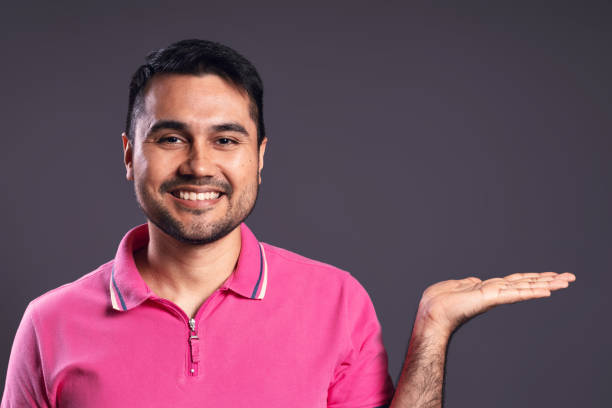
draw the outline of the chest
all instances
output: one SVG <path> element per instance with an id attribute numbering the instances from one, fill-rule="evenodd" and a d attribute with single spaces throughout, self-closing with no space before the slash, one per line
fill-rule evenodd
<path id="1" fill-rule="evenodd" d="M 267 310 L 255 301 L 241 305 L 239 314 L 232 300 L 217 299 L 193 321 L 167 304 L 151 302 L 108 320 L 107 327 L 88 327 L 85 321 L 69 322 L 58 331 L 74 334 L 57 340 L 51 371 L 47 375 L 52 398 L 58 407 L 79 407 L 138 406 L 158 407 L 179 406 L 261 406 L 264 400 L 266 406 L 326 407 L 327 393 L 342 347 L 330 330 L 330 322 L 314 319 L 310 313 L 300 313 L 300 309 L 292 310 Z"/>

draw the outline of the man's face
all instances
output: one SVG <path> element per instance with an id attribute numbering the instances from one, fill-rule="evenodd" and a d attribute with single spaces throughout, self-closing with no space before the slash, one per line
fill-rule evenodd
<path id="1" fill-rule="evenodd" d="M 192 75 L 167 74 L 153 77 L 144 95 L 142 112 L 134 118 L 134 134 L 132 143 L 123 135 L 124 151 L 127 178 L 134 181 L 137 200 L 149 220 L 168 235 L 182 242 L 202 244 L 214 241 L 228 234 L 245 219 L 254 207 L 261 180 L 260 176 L 267 139 L 258 148 L 256 125 L 249 113 L 250 101 L 247 95 L 217 76 L 210 74 L 198 76 Z"/>

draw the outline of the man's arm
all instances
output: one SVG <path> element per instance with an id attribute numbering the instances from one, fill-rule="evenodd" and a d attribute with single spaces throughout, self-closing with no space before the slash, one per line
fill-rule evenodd
<path id="1" fill-rule="evenodd" d="M 46 408 L 50 407 L 45 388 L 42 372 L 42 360 L 33 319 L 34 310 L 31 303 L 24 314 L 14 340 L 8 366 L 5 386 L 0 408 L 12 408 L 33 407 Z"/>
<path id="2" fill-rule="evenodd" d="M 439 282 L 426 289 L 421 298 L 406 358 L 393 400 L 389 408 L 442 408 L 443 396 L 444 367 L 448 342 L 454 330 L 471 318 L 488 310 L 495 306 L 549 296 L 552 291 L 567 287 L 575 278 L 574 274 L 567 273 L 559 274 L 552 272 L 543 273 L 519 273 L 500 278 L 496 278 L 483 281 L 474 277 L 464 279 Z"/>

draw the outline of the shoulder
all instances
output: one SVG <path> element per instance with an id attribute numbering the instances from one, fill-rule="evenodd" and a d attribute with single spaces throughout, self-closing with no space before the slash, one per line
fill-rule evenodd
<path id="1" fill-rule="evenodd" d="M 282 282 L 290 285 L 294 288 L 302 290 L 313 288 L 324 292 L 325 293 L 334 292 L 336 296 L 340 294 L 339 292 L 354 296 L 367 296 L 365 289 L 351 273 L 347 271 L 330 264 L 306 257 L 295 252 L 265 243 L 261 243 L 264 247 L 266 259 L 272 279 L 278 279 Z"/>
<path id="2" fill-rule="evenodd" d="M 361 338 L 369 333 L 380 331 L 380 327 L 372 301 L 366 290 L 356 278 L 347 271 L 326 263 L 308 258 L 291 251 L 266 244 L 263 244 L 269 267 L 269 291 L 266 297 L 271 296 L 271 305 L 276 308 L 290 309 L 294 307 L 299 310 L 293 312 L 293 316 L 300 316 L 301 321 L 308 321 L 309 317 L 317 321 L 312 326 L 321 325 L 334 328 L 333 332 L 346 340 L 348 344 L 360 344 Z"/>
<path id="3" fill-rule="evenodd" d="M 49 291 L 39 296 L 30 302 L 28 308 L 35 318 L 39 315 L 41 319 L 46 316 L 55 315 L 60 312 L 64 315 L 71 311 L 85 311 L 91 307 L 105 307 L 109 304 L 108 289 L 113 261 L 109 261 L 72 282 L 63 285 Z"/>
<path id="4" fill-rule="evenodd" d="M 315 274 L 329 279 L 346 280 L 355 280 L 349 272 L 330 264 L 306 257 L 295 252 L 265 243 L 261 243 L 264 247 L 265 251 L 266 260 L 271 267 L 274 266 L 286 273 L 299 274 L 306 274 L 310 275 Z"/>

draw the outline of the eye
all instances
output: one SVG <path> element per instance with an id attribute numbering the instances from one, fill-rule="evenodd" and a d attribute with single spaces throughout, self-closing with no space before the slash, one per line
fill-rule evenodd
<path id="1" fill-rule="evenodd" d="M 178 144 L 183 142 L 183 140 L 177 136 L 169 135 L 170 136 L 165 136 L 161 137 L 158 139 L 158 143 L 165 144 Z"/>
<path id="2" fill-rule="evenodd" d="M 234 140 L 229 138 L 220 138 L 216 140 L 216 144 L 227 145 L 235 144 L 238 143 Z"/>

